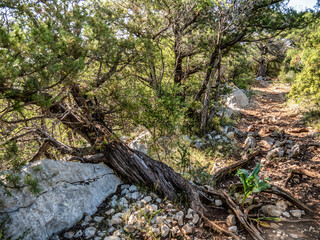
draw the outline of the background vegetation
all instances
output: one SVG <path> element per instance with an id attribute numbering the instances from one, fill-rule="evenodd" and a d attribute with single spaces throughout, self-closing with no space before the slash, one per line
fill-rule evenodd
<path id="1" fill-rule="evenodd" d="M 111 141 L 110 137 L 93 136 L 80 133 L 78 123 L 70 124 L 70 119 L 77 120 L 90 129 L 97 128 L 96 122 L 102 123 L 113 133 L 113 137 L 130 136 L 139 128 L 147 129 L 151 136 L 152 156 L 171 164 L 175 157 L 181 160 L 178 165 L 196 171 L 192 166 L 190 158 L 214 157 L 214 150 L 199 153 L 178 141 L 183 134 L 202 136 L 213 130 L 219 131 L 219 126 L 227 121 L 217 115 L 223 105 L 223 96 L 226 92 L 225 85 L 235 85 L 244 89 L 250 89 L 250 84 L 259 76 L 276 78 L 281 71 L 280 79 L 293 84 L 291 97 L 300 101 L 304 99 L 313 104 L 317 110 L 320 104 L 319 81 L 320 32 L 318 15 L 311 11 L 298 13 L 292 9 L 286 7 L 286 1 L 268 0 L 233 1 L 181 0 L 139 0 L 119 1 L 97 0 L 83 1 L 79 0 L 19 1 L 0 2 L 0 144 L 0 166 L 2 171 L 44 157 L 61 159 L 78 151 L 77 157 L 81 157 Z M 176 149 L 173 155 L 165 153 L 169 149 Z M 207 165 L 201 163 L 199 169 Z M 64 119 L 71 114 L 73 118 Z M 202 161 L 193 161 L 197 164 Z"/>

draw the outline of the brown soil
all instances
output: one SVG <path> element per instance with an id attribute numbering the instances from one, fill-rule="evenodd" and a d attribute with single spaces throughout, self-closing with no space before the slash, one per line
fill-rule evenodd
<path id="1" fill-rule="evenodd" d="M 320 205 L 320 157 L 319 140 L 317 132 L 310 127 L 306 128 L 302 120 L 302 116 L 297 108 L 290 107 L 285 104 L 286 100 L 286 95 L 291 88 L 282 84 L 263 83 L 265 84 L 257 84 L 253 89 L 256 94 L 253 99 L 252 103 L 248 109 L 242 111 L 243 115 L 241 121 L 238 126 L 243 132 L 254 131 L 259 134 L 256 138 L 258 145 L 263 149 L 261 153 L 249 167 L 252 169 L 258 162 L 262 162 L 264 166 L 260 174 L 263 178 L 270 177 L 273 183 L 278 186 L 282 187 L 316 211 L 314 215 L 306 213 L 301 219 L 313 219 L 315 222 L 276 223 L 280 229 L 273 229 L 263 228 L 264 238 L 273 240 L 278 239 L 320 239 L 320 223 L 319 219 Z M 290 140 L 300 145 L 300 155 L 290 158 L 286 153 L 284 157 L 280 157 L 270 160 L 266 159 L 266 155 L 270 149 L 263 141 L 266 137 L 270 137 L 277 141 Z M 285 131 L 282 135 L 277 135 L 280 131 Z M 296 218 L 292 217 L 291 219 L 299 220 Z M 273 202 L 277 199 L 271 199 Z M 295 209 L 292 205 L 291 209 Z"/>

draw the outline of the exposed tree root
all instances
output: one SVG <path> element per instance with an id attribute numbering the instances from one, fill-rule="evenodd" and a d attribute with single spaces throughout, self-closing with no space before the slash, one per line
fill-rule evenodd
<path id="1" fill-rule="evenodd" d="M 248 206 L 245 210 L 248 215 L 249 213 L 249 212 L 256 208 L 258 208 L 264 205 L 262 204 L 264 203 L 261 203 L 257 204 Z"/>
<path id="2" fill-rule="evenodd" d="M 220 169 L 215 173 L 212 176 L 211 182 L 215 182 L 216 183 L 220 181 L 227 175 L 229 175 L 238 170 L 239 168 L 244 166 L 250 162 L 248 161 L 250 161 L 260 153 L 261 149 L 258 147 L 251 153 L 246 153 L 242 160 L 233 164 L 230 165 L 224 168 Z"/>
<path id="3" fill-rule="evenodd" d="M 300 208 L 311 213 L 313 213 L 315 212 L 306 205 L 298 199 L 294 197 L 294 196 L 287 192 L 283 189 L 277 186 L 273 185 L 271 185 L 271 188 L 264 190 L 264 192 L 276 194 L 276 195 L 280 196 Z"/>
<path id="4" fill-rule="evenodd" d="M 216 195 L 224 199 L 228 206 L 232 209 L 236 216 L 239 221 L 251 236 L 253 239 L 258 240 L 263 240 L 262 236 L 261 236 L 259 231 L 255 226 L 248 218 L 247 214 L 244 213 L 237 204 L 234 203 L 234 202 L 228 194 L 223 191 L 219 190 L 215 190 L 209 187 L 205 188 L 207 189 L 203 188 L 203 192 L 204 191 L 211 194 Z"/>
<path id="5" fill-rule="evenodd" d="M 224 233 L 224 234 L 232 237 L 236 240 L 240 240 L 240 238 L 236 235 L 231 232 L 226 230 L 218 225 L 213 221 L 212 221 L 204 216 L 203 214 L 202 217 L 206 225 L 207 225 L 213 229 L 219 232 L 220 233 Z"/>

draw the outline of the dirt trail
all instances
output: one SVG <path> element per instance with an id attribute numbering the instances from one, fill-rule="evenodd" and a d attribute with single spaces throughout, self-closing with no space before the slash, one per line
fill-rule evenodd
<path id="1" fill-rule="evenodd" d="M 255 93 L 252 103 L 248 109 L 242 111 L 243 115 L 240 123 L 237 127 L 244 132 L 252 132 L 258 144 L 262 149 L 261 153 L 248 168 L 253 168 L 258 162 L 262 162 L 264 166 L 261 172 L 261 177 L 270 177 L 275 185 L 282 187 L 316 211 L 314 217 L 308 214 L 302 215 L 301 219 L 317 218 L 316 222 L 307 222 L 291 216 L 291 220 L 297 221 L 293 223 L 287 223 L 281 222 L 276 224 L 273 229 L 264 228 L 263 234 L 266 239 L 320 239 L 320 227 L 319 223 L 320 201 L 320 160 L 319 139 L 316 132 L 311 128 L 306 128 L 301 120 L 302 116 L 297 108 L 286 106 L 286 95 L 290 89 L 289 87 L 281 84 L 275 84 L 262 82 L 257 84 L 253 89 Z M 276 198 L 272 199 L 267 199 L 275 202 L 279 199 Z M 267 155 L 274 155 L 270 160 Z M 288 209 L 295 209 L 293 206 Z M 269 152 L 273 150 L 273 154 Z"/>

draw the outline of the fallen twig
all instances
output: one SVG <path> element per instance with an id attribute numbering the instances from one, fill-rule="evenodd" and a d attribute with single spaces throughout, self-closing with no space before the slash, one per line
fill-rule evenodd
<path id="1" fill-rule="evenodd" d="M 288 132 L 294 133 L 309 132 L 309 130 L 305 128 L 295 128 L 293 129 L 289 129 Z"/>

